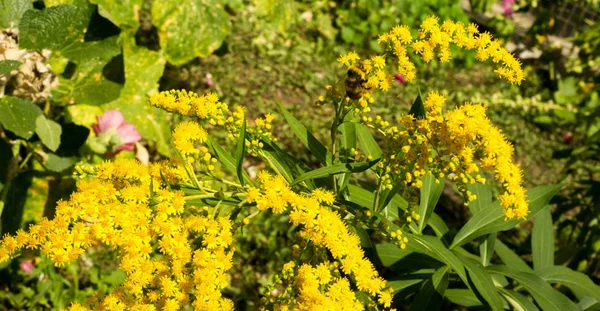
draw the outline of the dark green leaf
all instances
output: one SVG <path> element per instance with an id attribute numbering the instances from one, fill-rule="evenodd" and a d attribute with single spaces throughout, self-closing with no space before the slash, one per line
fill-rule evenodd
<path id="1" fill-rule="evenodd" d="M 328 165 L 332 163 L 332 156 L 330 151 L 320 142 L 280 103 L 278 102 L 278 106 L 287 123 L 288 123 L 292 131 L 317 159 L 321 164 Z"/>
<path id="2" fill-rule="evenodd" d="M 246 148 L 245 144 L 246 140 L 246 119 L 244 115 L 243 125 L 240 130 L 238 138 L 236 153 L 236 175 L 242 186 L 245 184 L 243 174 L 244 171 L 242 167 L 245 155 Z"/>
<path id="3" fill-rule="evenodd" d="M 577 272 L 563 266 L 549 266 L 551 267 L 546 267 L 536 270 L 535 274 L 544 280 L 550 283 L 557 283 L 567 287 L 580 299 L 586 296 L 592 297 L 593 298 L 600 302 L 600 287 L 593 282 L 588 276 L 580 272 Z"/>
<path id="4" fill-rule="evenodd" d="M 436 235 L 441 240 L 445 243 L 449 243 L 449 229 L 448 227 L 441 217 L 434 212 L 433 212 L 430 217 L 428 224 L 434 231 Z"/>
<path id="5" fill-rule="evenodd" d="M 522 259 L 512 250 L 501 241 L 496 239 L 495 248 L 496 252 L 500 258 L 506 265 L 518 270 L 528 272 L 533 272 L 533 271 L 526 262 Z"/>
<path id="6" fill-rule="evenodd" d="M 376 164 L 381 159 L 377 159 L 369 162 L 339 163 L 319 168 L 305 173 L 296 178 L 290 185 L 294 185 L 306 180 L 320 178 L 338 174 L 343 173 L 354 172 L 362 172 L 370 168 Z"/>
<path id="7" fill-rule="evenodd" d="M 39 116 L 42 115 L 42 110 L 35 104 L 27 100 L 15 97 L 5 96 L 0 99 L 0 124 L 6 129 L 23 138 L 28 139 L 33 135 L 36 128 L 36 121 Z"/>
<path id="8" fill-rule="evenodd" d="M 62 129 L 60 125 L 52 120 L 47 119 L 45 115 L 42 114 L 37 117 L 36 122 L 36 133 L 44 145 L 53 152 L 57 150 L 60 144 L 60 140 L 62 132 Z"/>
<path id="9" fill-rule="evenodd" d="M 499 288 L 500 292 L 503 296 L 513 308 L 514 310 L 523 311 L 535 311 L 539 310 L 532 301 L 531 301 L 525 296 L 515 291 L 509 290 L 503 288 Z"/>
<path id="10" fill-rule="evenodd" d="M 421 95 L 418 95 L 410 109 L 409 113 L 413 116 L 418 119 L 425 119 L 426 117 L 426 111 L 422 100 Z"/>
<path id="11" fill-rule="evenodd" d="M 430 256 L 450 266 L 459 276 L 465 284 L 468 284 L 467 276 L 462 262 L 452 251 L 445 247 L 441 241 L 436 237 L 425 235 L 416 235 L 408 233 L 404 233 L 408 240 L 407 247 L 410 250 Z"/>
<path id="12" fill-rule="evenodd" d="M 224 39 L 232 31 L 228 15 L 219 1 L 211 0 L 204 1 L 184 0 L 180 1 L 154 0 L 151 7 L 152 22 L 157 28 L 161 46 L 170 64 L 181 65 L 197 57 L 206 57 L 221 46 Z"/>
<path id="13" fill-rule="evenodd" d="M 365 125 L 357 123 L 355 125 L 356 129 L 356 133 L 361 146 L 366 156 L 370 156 L 375 159 L 376 158 L 381 158 L 382 154 L 382 150 L 381 149 L 373 137 L 369 130 Z"/>
<path id="14" fill-rule="evenodd" d="M 554 264 L 554 232 L 553 228 L 551 210 L 550 206 L 547 206 L 536 214 L 532 232 L 532 258 L 534 269 L 537 270 L 547 267 L 552 267 Z"/>
<path id="15" fill-rule="evenodd" d="M 536 274 L 520 271 L 504 265 L 493 265 L 487 268 L 492 273 L 500 274 L 508 277 L 520 283 L 533 297 L 543 310 L 548 311 L 577 311 L 580 309 L 572 301 L 560 292 L 553 288 Z"/>
<path id="16" fill-rule="evenodd" d="M 457 254 L 458 258 L 461 259 L 468 272 L 468 274 L 473 285 L 485 300 L 492 310 L 503 310 L 503 301 L 496 288 L 491 277 L 483 265 L 471 258 L 469 258 L 460 254 Z"/>
<path id="17" fill-rule="evenodd" d="M 482 304 L 477 297 L 471 290 L 467 289 L 447 289 L 444 294 L 447 299 L 453 303 L 456 304 L 467 307 L 471 307 L 482 306 Z"/>
<path id="18" fill-rule="evenodd" d="M 482 235 L 512 229 L 522 220 L 506 220 L 499 202 L 497 200 L 490 209 L 484 213 L 479 213 L 473 216 L 461 229 L 456 235 L 450 248 L 466 243 Z M 553 196 L 561 187 L 560 185 L 553 185 L 549 186 L 542 186 L 527 190 L 527 196 L 529 203 L 529 211 L 528 219 L 534 216 L 547 204 Z"/>
<path id="19" fill-rule="evenodd" d="M 2 29 L 14 27 L 18 26 L 22 16 L 27 10 L 33 8 L 32 1 L 28 0 L 2 0 L 0 3 L 0 28 Z"/>
<path id="20" fill-rule="evenodd" d="M 445 180 L 443 179 L 437 183 L 435 177 L 431 175 L 427 175 L 421 178 L 423 184 L 420 190 L 420 204 L 418 212 L 420 216 L 418 230 L 419 233 L 421 233 L 428 221 L 440 197 L 445 185 Z"/>
<path id="21" fill-rule="evenodd" d="M 403 250 L 399 248 L 396 244 L 388 243 L 379 244 L 375 245 L 376 252 L 379 259 L 384 266 L 389 267 L 396 263 L 406 256 L 413 252 L 407 250 Z"/>
<path id="22" fill-rule="evenodd" d="M 369 234 L 364 228 L 358 228 L 354 226 L 349 226 L 350 231 L 357 235 L 360 239 L 361 247 L 364 249 L 373 247 L 373 245 L 371 242 Z"/>
<path id="23" fill-rule="evenodd" d="M 54 154 L 48 154 L 45 164 L 47 169 L 54 172 L 62 172 L 68 169 L 74 165 L 77 160 L 76 158 L 66 157 L 61 157 Z"/>
<path id="24" fill-rule="evenodd" d="M 0 75 L 8 75 L 11 71 L 19 68 L 22 63 L 20 61 L 12 60 L 1 60 L 0 63 Z"/>
<path id="25" fill-rule="evenodd" d="M 410 310 L 440 310 L 443 300 L 444 294 L 449 282 L 448 267 L 442 267 L 435 272 L 430 279 L 426 280 L 421 289 L 417 294 L 414 301 L 411 305 Z"/>

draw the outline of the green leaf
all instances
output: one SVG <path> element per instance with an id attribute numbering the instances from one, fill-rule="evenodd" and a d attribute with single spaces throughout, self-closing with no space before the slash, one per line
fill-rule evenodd
<path id="1" fill-rule="evenodd" d="M 464 244 L 480 236 L 491 233 L 508 230 L 513 228 L 522 220 L 506 220 L 499 202 L 497 200 L 486 212 L 475 214 L 461 229 L 456 235 L 450 248 Z M 530 218 L 537 214 L 550 200 L 554 195 L 562 186 L 560 185 L 552 185 L 548 186 L 542 186 L 527 190 L 527 196 L 529 203 L 529 214 L 526 219 Z"/>
<path id="2" fill-rule="evenodd" d="M 440 182 L 436 184 L 436 178 L 431 175 L 427 175 L 421 178 L 423 184 L 420 190 L 420 204 L 418 212 L 420 216 L 418 230 L 419 233 L 421 233 L 428 221 L 442 193 L 445 184 L 445 180 L 440 180 Z"/>
<path id="3" fill-rule="evenodd" d="M 357 235 L 360 239 L 361 247 L 364 249 L 373 247 L 369 234 L 364 228 L 358 228 L 353 226 L 349 226 L 350 231 Z"/>
<path id="4" fill-rule="evenodd" d="M 526 262 L 522 259 L 512 250 L 501 241 L 496 239 L 495 248 L 496 252 L 500 258 L 506 265 L 518 270 L 528 272 L 533 272 L 533 271 Z"/>
<path id="5" fill-rule="evenodd" d="M 480 253 L 482 264 L 485 266 L 489 265 L 495 249 L 496 237 L 496 233 L 493 233 L 488 235 L 480 245 Z"/>
<path id="6" fill-rule="evenodd" d="M 449 243 L 448 238 L 449 233 L 449 229 L 447 225 L 440 216 L 433 212 L 430 217 L 428 224 L 434 231 L 436 235 L 441 240 L 445 243 Z"/>
<path id="7" fill-rule="evenodd" d="M 49 49 L 55 51 L 60 51 L 74 43 L 83 41 L 90 19 L 93 7 L 84 8 L 68 4 L 46 8 L 42 10 L 29 10 L 24 13 L 19 28 L 19 48 L 35 50 Z"/>
<path id="8" fill-rule="evenodd" d="M 213 0 L 200 1 L 188 0 L 177 1 L 161 0 L 153 0 L 151 10 L 153 23 L 157 28 L 161 47 L 170 63 L 174 65 L 181 65 L 197 57 L 206 57 L 221 46 L 222 42 L 230 32 L 231 28 L 228 15 L 219 1 Z"/>
<path id="9" fill-rule="evenodd" d="M 536 214 L 532 232 L 532 258 L 534 269 L 537 270 L 547 267 L 552 267 L 554 264 L 554 233 L 550 206 L 547 206 Z"/>
<path id="10" fill-rule="evenodd" d="M 292 131 L 317 159 L 321 164 L 328 165 L 332 163 L 332 156 L 331 152 L 308 131 L 284 106 L 279 102 L 277 102 L 279 108 L 287 123 L 289 124 Z"/>
<path id="11" fill-rule="evenodd" d="M 160 109 L 152 107 L 146 103 L 148 95 L 158 90 L 158 80 L 162 75 L 166 61 L 160 52 L 151 51 L 145 48 L 136 46 L 134 35 L 123 32 L 122 37 L 124 58 L 125 74 L 125 84 L 122 89 L 118 99 L 102 106 L 104 110 L 116 109 L 122 112 L 126 121 L 134 124 L 136 128 L 143 138 L 155 141 L 157 145 L 159 153 L 165 155 L 169 155 L 169 144 L 171 132 L 169 121 L 167 117 L 167 113 Z"/>
<path id="12" fill-rule="evenodd" d="M 319 168 L 305 173 L 297 177 L 290 185 L 294 185 L 306 180 L 320 178 L 338 174 L 342 173 L 357 172 L 362 172 L 370 168 L 376 164 L 381 160 L 377 159 L 369 162 L 339 163 Z"/>
<path id="13" fill-rule="evenodd" d="M 496 288 L 488 272 L 482 264 L 473 259 L 460 254 L 456 253 L 459 259 L 461 259 L 468 272 L 468 274 L 473 285 L 485 300 L 492 310 L 503 310 L 503 301 Z"/>
<path id="14" fill-rule="evenodd" d="M 47 119 L 45 115 L 41 114 L 36 119 L 36 133 L 44 145 L 53 152 L 57 150 L 60 144 L 60 140 L 62 132 L 62 129 L 60 125 L 52 120 Z"/>
<path id="15" fill-rule="evenodd" d="M 490 186 L 485 184 L 476 183 L 474 184 L 467 184 L 467 190 L 472 191 L 470 192 L 476 196 L 476 200 L 469 202 L 468 206 L 472 214 L 474 215 L 481 211 L 485 210 L 492 205 L 492 190 Z"/>
<path id="16" fill-rule="evenodd" d="M 349 150 L 353 148 L 356 148 L 356 142 L 357 138 L 356 133 L 356 128 L 355 123 L 351 122 L 344 122 L 338 127 L 341 134 L 341 145 L 343 149 Z"/>
<path id="17" fill-rule="evenodd" d="M 600 287 L 593 282 L 588 276 L 580 272 L 577 272 L 563 266 L 550 266 L 536 270 L 535 274 L 547 282 L 552 283 L 557 283 L 567 287 L 580 299 L 586 296 L 593 297 L 596 301 L 600 302 Z"/>
<path id="18" fill-rule="evenodd" d="M 213 139 L 209 137 L 206 143 L 208 149 L 209 149 L 210 153 L 214 155 L 223 165 L 226 170 L 235 175 L 239 174 L 238 173 L 237 163 L 235 159 Z M 245 170 L 241 170 L 241 175 L 243 179 L 247 182 L 251 184 L 252 182 L 250 178 Z"/>
<path id="19" fill-rule="evenodd" d="M 61 157 L 56 155 L 52 153 L 49 153 L 46 159 L 45 165 L 48 170 L 59 173 L 64 171 L 70 168 L 76 163 L 77 159 L 78 158 L 70 157 Z"/>
<path id="20" fill-rule="evenodd" d="M 79 65 L 87 65 L 87 67 L 95 68 L 97 66 L 103 66 L 114 57 L 121 53 L 120 37 L 116 35 L 99 41 L 81 42 L 75 42 L 63 49 L 62 55 L 66 57 L 71 61 Z"/>
<path id="21" fill-rule="evenodd" d="M 355 125 L 356 129 L 356 133 L 361 146 L 366 156 L 370 156 L 375 159 L 376 158 L 381 158 L 382 154 L 382 150 L 381 149 L 371 134 L 369 130 L 366 126 L 362 124 L 356 123 Z"/>
<path id="22" fill-rule="evenodd" d="M 448 267 L 442 267 L 435 272 L 430 279 L 426 280 L 421 289 L 417 294 L 411 306 L 410 310 L 439 310 L 442 305 L 444 294 L 449 282 Z"/>
<path id="23" fill-rule="evenodd" d="M 447 299 L 453 303 L 456 304 L 467 307 L 471 307 L 482 306 L 482 304 L 477 297 L 471 290 L 467 289 L 447 289 L 444 294 Z"/>
<path id="24" fill-rule="evenodd" d="M 503 297 L 507 300 L 509 304 L 513 306 L 514 310 L 519 311 L 534 311 L 539 310 L 534 303 L 530 301 L 527 297 L 515 291 L 509 290 L 502 288 L 498 288 Z"/>
<path id="25" fill-rule="evenodd" d="M 436 237 L 425 235 L 416 235 L 408 233 L 404 233 L 408 240 L 407 248 L 413 251 L 427 255 L 444 263 L 451 267 L 459 276 L 465 284 L 468 284 L 467 276 L 462 262 L 452 251 L 445 247 L 441 241 Z"/>
<path id="26" fill-rule="evenodd" d="M 133 32 L 139 28 L 139 12 L 142 8 L 144 1 L 142 0 L 122 0 L 118 1 L 106 0 L 90 0 L 90 2 L 99 5 L 99 13 L 106 18 L 122 29 Z"/>
<path id="27" fill-rule="evenodd" d="M 426 117 L 426 111 L 420 94 L 419 94 L 413 103 L 409 112 L 409 113 L 417 119 L 425 119 Z"/>
<path id="28" fill-rule="evenodd" d="M 286 161 L 285 156 L 275 145 L 265 144 L 259 153 L 268 165 L 280 175 L 284 177 L 289 184 L 294 180 L 294 173 L 292 170 L 293 165 L 292 165 Z"/>
<path id="29" fill-rule="evenodd" d="M 399 248 L 396 244 L 388 243 L 384 243 L 375 245 L 377 255 L 381 262 L 385 267 L 389 267 L 396 263 L 406 256 L 412 253 L 411 251 L 407 250 L 403 250 Z"/>
<path id="30" fill-rule="evenodd" d="M 19 61 L 13 60 L 1 60 L 0 63 L 0 75 L 7 75 L 13 70 L 17 69 L 23 64 Z"/>
<path id="31" fill-rule="evenodd" d="M 42 114 L 42 110 L 35 104 L 27 100 L 20 98 L 8 96 L 0 97 L 0 124 L 6 129 L 23 138 L 28 139 L 33 135 L 36 128 L 36 119 Z"/>
<path id="32" fill-rule="evenodd" d="M 564 295 L 550 286 L 549 284 L 535 274 L 516 270 L 510 267 L 503 265 L 493 265 L 487 268 L 490 272 L 500 274 L 513 279 L 521 284 L 533 297 L 543 310 L 548 311 L 578 311 L 579 309 L 576 305 Z"/>
<path id="33" fill-rule="evenodd" d="M 14 27 L 19 26 L 19 22 L 23 14 L 28 10 L 33 8 L 32 1 L 28 0 L 0 0 L 0 28 L 2 29 Z"/>
<path id="34" fill-rule="evenodd" d="M 600 309 L 600 302 L 595 299 L 587 296 L 582 298 L 577 305 L 581 310 L 586 311 L 599 311 Z"/>
<path id="35" fill-rule="evenodd" d="M 236 152 L 236 175 L 242 186 L 244 186 L 244 180 L 243 173 L 244 171 L 242 165 L 244 160 L 246 148 L 245 144 L 246 140 L 246 119 L 244 114 L 244 120 L 241 128 L 239 133 Z"/>

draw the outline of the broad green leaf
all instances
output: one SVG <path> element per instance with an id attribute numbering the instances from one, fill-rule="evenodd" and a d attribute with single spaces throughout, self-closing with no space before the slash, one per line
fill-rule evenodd
<path id="1" fill-rule="evenodd" d="M 34 133 L 36 129 L 36 119 L 42 114 L 42 110 L 35 104 L 27 100 L 20 98 L 8 96 L 0 97 L 0 124 L 6 129 L 25 139 L 29 139 Z"/>
<path id="2" fill-rule="evenodd" d="M 549 266 L 551 267 L 546 267 L 536 270 L 535 274 L 547 282 L 560 284 L 568 288 L 580 299 L 586 296 L 593 297 L 596 301 L 600 302 L 600 287 L 593 282 L 588 276 L 580 272 L 575 271 L 563 266 Z"/>
<path id="3" fill-rule="evenodd" d="M 84 8 L 69 4 L 46 8 L 42 10 L 29 10 L 24 13 L 19 28 L 19 47 L 25 49 L 37 50 L 48 49 L 55 51 L 60 51 L 68 47 L 74 43 L 83 41 L 84 36 L 89 23 L 93 7 Z"/>
<path id="4" fill-rule="evenodd" d="M 539 310 L 534 303 L 530 301 L 527 297 L 515 291 L 509 290 L 502 288 L 498 288 L 500 292 L 503 296 L 513 308 L 514 310 L 519 311 L 535 311 Z"/>
<path id="5" fill-rule="evenodd" d="M 246 119 L 244 114 L 243 123 L 239 133 L 235 158 L 236 162 L 236 175 L 242 186 L 244 186 L 245 182 L 243 175 L 244 171 L 242 167 L 245 155 L 246 147 L 245 143 L 246 141 Z"/>
<path id="6" fill-rule="evenodd" d="M 449 282 L 448 267 L 442 267 L 435 272 L 430 279 L 425 282 L 420 290 L 417 294 L 411 306 L 410 310 L 440 310 L 443 300 L 444 294 Z"/>
<path id="7" fill-rule="evenodd" d="M 32 1 L 28 0 L 0 0 L 0 28 L 4 29 L 19 26 L 19 22 L 23 14 L 28 10 L 33 8 Z"/>
<path id="8" fill-rule="evenodd" d="M 436 179 L 433 175 L 427 175 L 421 178 L 423 184 L 420 190 L 420 204 L 418 212 L 420 216 L 418 228 L 418 232 L 421 233 L 428 221 L 441 195 L 444 188 L 445 182 L 442 178 L 439 183 L 435 183 Z"/>
<path id="9" fill-rule="evenodd" d="M 226 170 L 235 175 L 238 175 L 237 163 L 235 159 L 213 139 L 209 137 L 206 143 L 207 147 L 212 154 L 219 160 Z M 242 170 L 241 175 L 245 181 L 251 184 L 252 182 L 246 171 Z"/>
<path id="10" fill-rule="evenodd" d="M 513 279 L 522 285 L 533 297 L 543 310 L 548 311 L 577 311 L 580 309 L 572 301 L 560 292 L 553 288 L 536 274 L 520 271 L 504 265 L 493 265 L 487 268 L 492 273 L 500 274 Z"/>
<path id="11" fill-rule="evenodd" d="M 490 209 L 483 213 L 475 214 L 461 229 L 456 235 L 450 248 L 466 243 L 480 236 L 491 233 L 508 230 L 514 228 L 521 220 L 505 220 L 505 217 L 500 206 L 500 201 L 495 201 Z M 527 190 L 527 198 L 529 202 L 529 214 L 526 219 L 533 217 L 546 205 L 554 195 L 562 186 L 560 185 L 553 185 L 549 186 L 542 186 Z"/>
<path id="12" fill-rule="evenodd" d="M 465 284 L 468 284 L 467 276 L 462 262 L 452 251 L 447 248 L 443 244 L 437 237 L 425 235 L 417 235 L 408 233 L 404 233 L 408 240 L 407 247 L 410 250 L 430 256 L 450 266 L 459 276 Z"/>
<path id="13" fill-rule="evenodd" d="M 213 0 L 200 1 L 188 0 L 177 1 L 161 0 L 153 0 L 151 9 L 152 21 L 157 28 L 161 47 L 170 63 L 180 66 L 196 57 L 206 57 L 220 47 L 224 39 L 230 32 L 231 28 L 228 15 L 219 1 Z"/>
<path id="14" fill-rule="evenodd" d="M 420 94 L 419 94 L 413 103 L 409 112 L 409 113 L 417 119 L 425 119 L 426 117 L 426 111 Z"/>
<path id="15" fill-rule="evenodd" d="M 485 238 L 479 247 L 480 249 L 480 253 L 482 264 L 485 266 L 489 265 L 495 249 L 496 237 L 496 233 L 492 233 L 485 237 Z"/>
<path id="16" fill-rule="evenodd" d="M 62 129 L 60 125 L 52 120 L 47 119 L 45 115 L 42 114 L 37 117 L 36 122 L 36 133 L 44 145 L 53 152 L 57 150 L 60 144 L 60 140 L 62 132 Z"/>
<path id="17" fill-rule="evenodd" d="M 500 258 L 506 265 L 518 270 L 528 272 L 533 272 L 533 271 L 526 262 L 522 259 L 512 250 L 507 246 L 500 240 L 496 240 L 495 245 L 495 250 Z"/>
<path id="18" fill-rule="evenodd" d="M 532 258 L 534 269 L 537 270 L 547 267 L 552 267 L 554 264 L 554 232 L 552 220 L 551 210 L 550 206 L 547 206 L 537 214 L 535 218 L 532 233 Z"/>
<path id="19" fill-rule="evenodd" d="M 130 34 L 122 33 L 125 73 L 125 83 L 118 99 L 102 106 L 104 110 L 115 109 L 120 110 L 123 114 L 126 121 L 135 125 L 139 133 L 146 139 L 156 141 L 159 152 L 164 155 L 169 155 L 169 143 L 171 131 L 167 114 L 162 110 L 152 107 L 147 104 L 147 96 L 152 93 L 157 91 L 159 79 L 162 75 L 166 61 L 160 52 L 151 51 L 145 48 L 136 46 L 134 37 Z"/>
<path id="20" fill-rule="evenodd" d="M 1 60 L 0 63 L 0 75 L 8 75 L 11 71 L 19 68 L 22 63 L 20 61 L 12 60 Z"/>
<path id="21" fill-rule="evenodd" d="M 376 158 L 381 158 L 382 154 L 382 151 L 367 127 L 362 124 L 356 123 L 355 125 L 356 129 L 356 133 L 362 149 L 364 151 L 365 155 L 370 156 L 375 159 Z"/>
<path id="22" fill-rule="evenodd" d="M 403 250 L 399 248 L 396 244 L 388 243 L 384 243 L 375 245 L 376 252 L 379 259 L 384 266 L 389 267 L 399 261 L 406 256 L 412 253 L 411 251 L 407 250 Z"/>
<path id="23" fill-rule="evenodd" d="M 471 290 L 467 289 L 447 289 L 444 294 L 447 299 L 453 303 L 456 304 L 467 307 L 471 307 L 482 306 L 482 304 L 477 297 Z"/>
<path id="24" fill-rule="evenodd" d="M 362 172 L 368 169 L 377 164 L 377 163 L 381 159 L 377 159 L 369 162 L 339 163 L 319 168 L 305 173 L 296 178 L 290 185 L 294 185 L 306 180 L 320 178 L 338 174 L 343 173 L 354 172 Z"/>
<path id="25" fill-rule="evenodd" d="M 332 156 L 331 152 L 308 131 L 280 102 L 277 102 L 279 108 L 286 121 L 289 125 L 292 131 L 295 135 L 304 144 L 320 163 L 327 165 L 332 164 Z"/>
<path id="26" fill-rule="evenodd" d="M 98 4 L 100 14 L 124 30 L 135 31 L 139 26 L 139 12 L 142 8 L 144 1 L 142 0 L 122 0 L 118 1 L 106 0 L 90 0 L 91 3 Z"/>
<path id="27" fill-rule="evenodd" d="M 490 186 L 485 184 L 476 183 L 474 184 L 467 184 L 467 189 L 476 196 L 476 200 L 469 202 L 468 206 L 472 214 L 474 215 L 481 211 L 488 209 L 492 204 L 492 190 Z"/>
<path id="28" fill-rule="evenodd" d="M 485 300 L 492 310 L 503 310 L 503 301 L 496 288 L 488 272 L 482 264 L 473 259 L 457 253 L 458 258 L 461 259 L 468 272 L 471 281 L 475 288 Z"/>

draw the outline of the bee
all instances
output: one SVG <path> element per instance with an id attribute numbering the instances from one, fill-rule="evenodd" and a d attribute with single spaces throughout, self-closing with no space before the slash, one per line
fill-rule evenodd
<path id="1" fill-rule="evenodd" d="M 370 88 L 365 86 L 366 82 L 366 74 L 362 68 L 362 64 L 352 65 L 354 66 L 349 67 L 345 81 L 346 96 L 353 100 L 357 100 L 361 98 Z"/>

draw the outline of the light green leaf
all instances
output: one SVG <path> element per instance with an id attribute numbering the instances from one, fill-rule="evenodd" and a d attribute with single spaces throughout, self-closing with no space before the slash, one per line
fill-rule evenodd
<path id="1" fill-rule="evenodd" d="M 106 0 L 90 0 L 90 2 L 99 5 L 99 13 L 106 18 L 122 29 L 133 32 L 137 30 L 139 26 L 139 14 L 144 2 L 143 0 L 122 0 L 118 1 Z"/>
<path id="2" fill-rule="evenodd" d="M 513 279 L 522 285 L 533 297 L 543 310 L 548 311 L 577 311 L 580 309 L 572 301 L 560 292 L 553 288 L 536 274 L 520 271 L 504 265 L 493 265 L 487 268 L 492 273 L 500 274 Z"/>
<path id="3" fill-rule="evenodd" d="M 28 139 L 33 135 L 36 128 L 36 120 L 38 116 L 42 115 L 42 110 L 35 104 L 27 100 L 15 97 L 5 96 L 0 99 L 0 124 L 6 129 L 23 138 Z"/>
<path id="4" fill-rule="evenodd" d="M 356 129 L 356 133 L 361 146 L 366 156 L 370 156 L 373 158 L 381 158 L 382 154 L 382 150 L 381 149 L 366 126 L 362 124 L 356 123 L 355 125 Z"/>
<path id="5" fill-rule="evenodd" d="M 517 311 L 535 311 L 539 310 L 534 303 L 530 301 L 527 297 L 515 291 L 509 290 L 502 288 L 498 288 L 500 292 L 503 296 L 513 308 Z"/>
<path id="6" fill-rule="evenodd" d="M 344 122 L 338 127 L 341 134 L 341 145 L 343 149 L 349 150 L 353 148 L 356 148 L 356 140 L 357 140 L 355 123 L 351 122 Z"/>
<path id="7" fill-rule="evenodd" d="M 507 246 L 500 240 L 496 240 L 495 247 L 496 252 L 500 258 L 506 265 L 518 270 L 528 272 L 533 272 L 533 271 L 526 262 L 522 259 L 512 250 Z"/>
<path id="8" fill-rule="evenodd" d="M 600 311 L 600 302 L 592 297 L 587 296 L 582 298 L 577 305 L 581 310 L 586 311 Z"/>
<path id="9" fill-rule="evenodd" d="M 474 184 L 467 184 L 467 190 L 472 191 L 470 192 L 476 196 L 476 200 L 469 202 L 468 206 L 472 214 L 474 215 L 481 211 L 485 210 L 491 207 L 492 203 L 492 190 L 490 186 L 485 184 L 476 183 Z"/>
<path id="10" fill-rule="evenodd" d="M 245 155 L 246 147 L 245 143 L 246 141 L 246 118 L 244 114 L 243 123 L 239 133 L 235 158 L 236 162 L 236 175 L 242 186 L 244 186 L 245 182 L 243 175 L 244 171 L 242 167 Z"/>
<path id="11" fill-rule="evenodd" d="M 484 213 L 475 214 L 461 229 L 456 235 L 450 248 L 466 243 L 480 236 L 491 233 L 508 230 L 513 228 L 522 220 L 506 220 L 501 208 L 498 200 L 492 204 L 492 207 Z M 549 186 L 542 186 L 527 190 L 527 198 L 529 202 L 529 211 L 528 219 L 536 215 L 550 200 L 561 187 L 560 185 L 553 185 Z"/>
<path id="12" fill-rule="evenodd" d="M 411 306 L 410 310 L 439 310 L 442 305 L 444 294 L 449 282 L 448 267 L 442 267 L 435 272 L 430 279 L 426 280 L 421 289 L 417 294 Z"/>
<path id="13" fill-rule="evenodd" d="M 593 298 L 600 302 L 600 287 L 593 282 L 588 276 L 580 272 L 577 272 L 563 266 L 550 266 L 536 270 L 535 274 L 544 280 L 550 283 L 557 283 L 567 287 L 580 299 L 586 296 L 592 297 Z"/>
<path id="14" fill-rule="evenodd" d="M 152 5 L 152 21 L 157 28 L 161 46 L 169 62 L 175 65 L 181 65 L 197 57 L 206 57 L 220 47 L 224 39 L 230 32 L 231 28 L 228 15 L 219 1 L 211 0 L 198 1 L 190 0 L 175 1 L 163 0 L 153 0 Z"/>
<path id="15" fill-rule="evenodd" d="M 210 153 L 214 155 L 223 165 L 226 170 L 235 175 L 238 173 L 237 168 L 237 164 L 234 158 L 214 140 L 209 137 L 206 143 Z M 250 184 L 252 184 L 252 182 L 246 171 L 242 170 L 242 175 L 244 180 Z"/>
<path id="16" fill-rule="evenodd" d="M 485 300 L 492 310 L 503 310 L 503 301 L 496 288 L 491 277 L 482 264 L 471 258 L 469 258 L 460 254 L 456 253 L 458 257 L 462 262 L 466 268 L 473 285 Z"/>
<path id="17" fill-rule="evenodd" d="M 481 259 L 483 265 L 486 266 L 490 264 L 491 257 L 492 257 L 495 249 L 496 235 L 496 233 L 490 233 L 479 246 Z"/>
<path id="18" fill-rule="evenodd" d="M 380 159 L 377 159 L 369 162 L 339 163 L 319 168 L 305 173 L 297 177 L 290 185 L 294 185 L 306 180 L 320 178 L 338 174 L 343 173 L 354 172 L 362 172 L 372 167 L 378 163 Z"/>
<path id="19" fill-rule="evenodd" d="M 83 41 L 83 39 L 93 11 L 93 7 L 84 8 L 73 5 L 68 4 L 46 8 L 42 10 L 29 10 L 24 13 L 19 28 L 19 48 L 35 50 L 49 49 L 55 51 L 60 51 L 74 43 Z"/>
<path id="20" fill-rule="evenodd" d="M 474 307 L 483 305 L 472 291 L 468 289 L 447 289 L 444 294 L 447 299 L 453 303 L 456 304 L 467 307 Z"/>
<path id="21" fill-rule="evenodd" d="M 265 144 L 259 153 L 264 160 L 266 164 L 267 164 L 280 175 L 284 177 L 288 183 L 293 182 L 294 178 L 294 173 L 292 170 L 293 165 L 284 159 L 284 155 L 278 150 L 277 146 L 273 145 Z"/>
<path id="22" fill-rule="evenodd" d="M 44 145 L 53 152 L 57 150 L 60 144 L 60 140 L 62 132 L 62 129 L 60 125 L 52 120 L 47 119 L 45 115 L 42 114 L 37 117 L 36 122 L 36 133 Z"/>
<path id="23" fill-rule="evenodd" d="M 532 232 L 532 258 L 534 269 L 537 270 L 547 267 L 552 267 L 554 264 L 554 233 L 550 206 L 547 206 L 536 215 Z"/>
<path id="24" fill-rule="evenodd" d="M 8 75 L 11 71 L 19 68 L 22 63 L 20 61 L 12 60 L 1 60 L 0 63 L 0 75 Z"/>
<path id="25" fill-rule="evenodd" d="M 418 212 L 420 216 L 418 230 L 419 233 L 421 233 L 428 221 L 442 193 L 445 184 L 445 180 L 443 179 L 436 183 L 436 178 L 431 175 L 427 175 L 421 178 L 423 184 L 420 190 L 420 204 Z"/>
<path id="26" fill-rule="evenodd" d="M 56 155 L 52 153 L 48 154 L 48 155 L 46 159 L 46 163 L 45 164 L 47 169 L 54 172 L 62 172 L 73 166 L 76 162 L 78 158 L 70 157 L 61 157 Z"/>
<path id="27" fill-rule="evenodd" d="M 19 26 L 19 22 L 23 14 L 28 10 L 33 8 L 32 1 L 28 0 L 0 0 L 0 28 L 2 29 L 14 27 Z"/>

